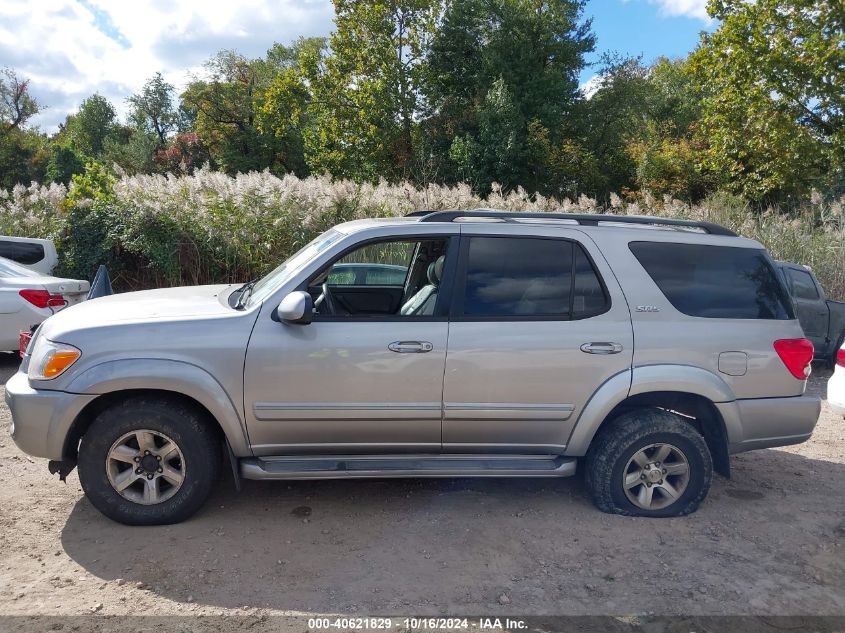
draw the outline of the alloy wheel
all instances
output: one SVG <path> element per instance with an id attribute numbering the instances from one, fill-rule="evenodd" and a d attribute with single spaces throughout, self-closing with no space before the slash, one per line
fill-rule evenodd
<path id="1" fill-rule="evenodd" d="M 170 438 L 162 433 L 146 429 L 140 429 L 124 434 L 112 446 L 107 455 L 106 468 L 110 484 L 123 498 L 142 505 L 151 505 L 161 503 L 173 497 L 178 491 L 185 479 L 185 459 L 177 444 Z"/>

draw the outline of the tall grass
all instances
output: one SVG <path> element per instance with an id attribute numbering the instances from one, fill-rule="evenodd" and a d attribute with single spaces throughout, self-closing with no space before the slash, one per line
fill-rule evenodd
<path id="1" fill-rule="evenodd" d="M 480 207 L 514 210 L 657 215 L 717 222 L 766 245 L 775 257 L 812 266 L 831 297 L 845 298 L 845 199 L 827 202 L 815 197 L 799 212 L 787 215 L 773 209 L 755 213 L 739 199 L 720 193 L 695 206 L 671 199 L 654 199 L 646 194 L 634 203 L 614 196 L 606 209 L 584 196 L 576 200 L 548 198 L 520 190 L 504 193 L 496 187 L 486 199 L 475 195 L 468 185 L 415 187 L 411 184 L 359 184 L 318 176 L 300 179 L 290 175 L 280 178 L 265 172 L 230 176 L 203 168 L 190 176 L 151 175 L 125 176 L 108 183 L 106 191 L 93 192 L 78 182 L 69 189 L 61 185 L 19 187 L 0 193 L 0 234 L 45 237 L 55 239 L 60 255 L 59 274 L 90 278 L 100 262 L 109 265 L 116 288 L 124 290 L 160 286 L 243 281 L 263 274 L 322 231 L 342 221 L 368 217 L 399 216 L 415 210 L 468 209 Z"/>

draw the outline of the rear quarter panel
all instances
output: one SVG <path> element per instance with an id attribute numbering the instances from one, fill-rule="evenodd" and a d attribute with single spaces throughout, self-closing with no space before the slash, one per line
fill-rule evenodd
<path id="1" fill-rule="evenodd" d="M 630 250 L 629 243 L 636 241 L 659 241 L 677 243 L 702 243 L 701 234 L 686 234 L 676 231 L 644 231 L 635 229 L 594 234 L 624 289 L 631 311 L 635 343 L 634 368 L 670 364 L 696 367 L 709 371 L 725 382 L 737 399 L 796 396 L 803 394 L 805 382 L 793 377 L 776 353 L 772 343 L 778 339 L 803 337 L 803 332 L 797 320 L 728 319 L 695 317 L 683 314 L 674 307 Z M 747 368 L 743 375 L 730 375 L 720 370 L 719 359 L 722 352 L 739 352 L 747 355 Z M 707 236 L 707 243 L 719 246 L 762 248 L 757 242 L 740 238 Z M 647 306 L 647 311 L 637 310 L 638 306 Z"/>

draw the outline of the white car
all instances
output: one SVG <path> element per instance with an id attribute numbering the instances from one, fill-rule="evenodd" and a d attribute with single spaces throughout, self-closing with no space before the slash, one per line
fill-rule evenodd
<path id="1" fill-rule="evenodd" d="M 837 351 L 834 372 L 828 382 L 828 403 L 832 410 L 837 414 L 845 417 L 845 345 Z"/>
<path id="2" fill-rule="evenodd" d="M 57 278 L 31 269 L 0 256 L 0 350 L 19 350 L 20 331 L 27 331 L 47 318 L 65 307 L 84 301 L 90 289 L 89 281 Z"/>
<path id="3" fill-rule="evenodd" d="M 53 242 L 47 239 L 6 236 L 0 236 L 0 257 L 14 261 L 36 271 L 47 275 L 51 274 L 58 261 L 57 251 Z"/>

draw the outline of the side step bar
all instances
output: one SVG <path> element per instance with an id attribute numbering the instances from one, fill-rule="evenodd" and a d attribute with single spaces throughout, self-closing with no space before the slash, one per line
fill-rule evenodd
<path id="1" fill-rule="evenodd" d="M 572 457 L 540 455 L 427 455 L 387 456 L 298 456 L 246 458 L 240 460 L 240 473 L 242 478 L 257 480 L 358 478 L 439 477 L 564 477 L 575 475 L 577 459 Z"/>

